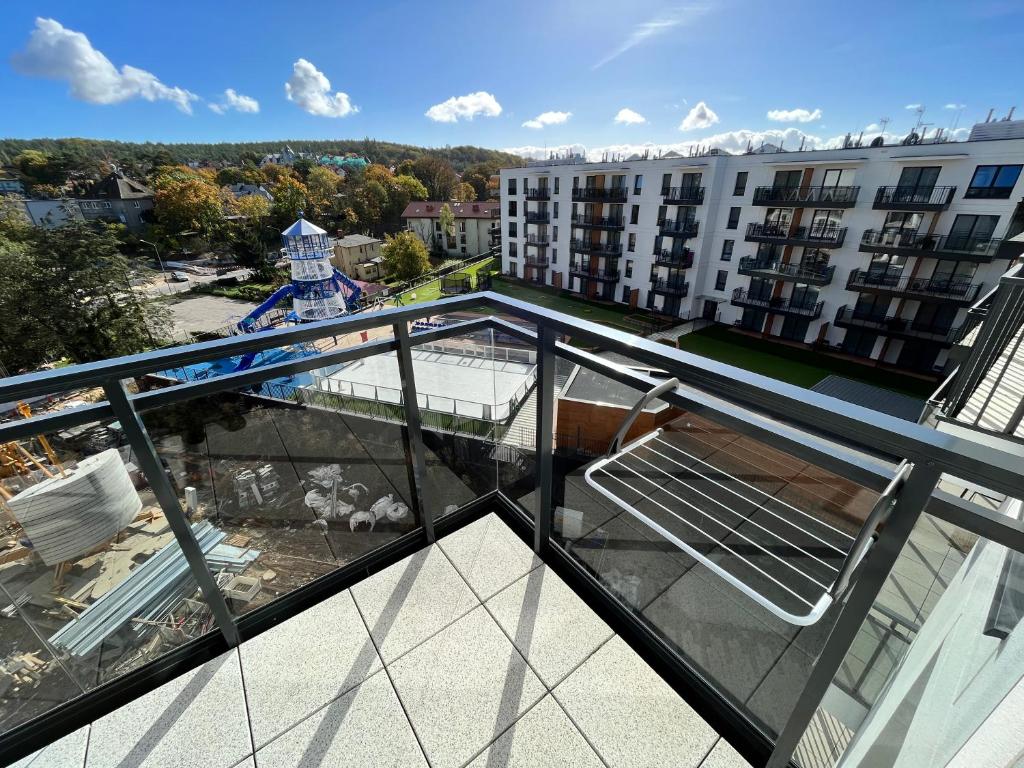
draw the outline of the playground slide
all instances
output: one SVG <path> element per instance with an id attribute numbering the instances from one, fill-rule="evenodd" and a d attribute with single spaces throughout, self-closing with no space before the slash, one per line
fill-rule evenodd
<path id="1" fill-rule="evenodd" d="M 346 306 L 350 313 L 358 310 L 358 301 L 362 293 L 362 289 L 336 268 L 334 268 L 332 276 L 336 283 L 339 291 L 342 285 L 349 291 L 345 299 Z"/>

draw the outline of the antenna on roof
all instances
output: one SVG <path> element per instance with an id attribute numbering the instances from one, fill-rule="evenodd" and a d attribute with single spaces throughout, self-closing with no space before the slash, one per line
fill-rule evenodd
<path id="1" fill-rule="evenodd" d="M 805 142 L 806 140 L 806 136 L 801 136 L 801 140 L 799 148 L 798 152 L 799 151 L 804 151 Z"/>
<path id="2" fill-rule="evenodd" d="M 854 146 L 858 147 L 862 146 L 862 142 L 864 133 L 863 129 L 859 132 L 858 139 L 857 139 Z"/>
<path id="3" fill-rule="evenodd" d="M 1011 107 L 1005 119 L 1007 121 L 1008 121 L 1012 120 L 1015 109 L 1015 106 L 1011 106 Z"/>
<path id="4" fill-rule="evenodd" d="M 993 113 L 994 113 L 994 108 L 990 108 L 990 109 L 987 116 L 985 120 L 985 124 L 991 121 Z"/>

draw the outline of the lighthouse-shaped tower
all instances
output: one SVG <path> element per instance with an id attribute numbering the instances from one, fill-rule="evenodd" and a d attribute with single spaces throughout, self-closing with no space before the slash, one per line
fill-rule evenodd
<path id="1" fill-rule="evenodd" d="M 282 240 L 291 268 L 293 311 L 299 321 L 311 321 L 328 319 L 347 314 L 349 305 L 342 288 L 343 283 L 347 283 L 350 290 L 358 291 L 357 287 L 334 269 L 330 261 L 331 245 L 326 231 L 304 219 L 300 212 L 300 218 L 282 233 Z"/>

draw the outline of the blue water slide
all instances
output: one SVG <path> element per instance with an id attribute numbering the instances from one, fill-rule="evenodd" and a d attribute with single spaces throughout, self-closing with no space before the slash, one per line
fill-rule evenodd
<path id="1" fill-rule="evenodd" d="M 345 297 L 346 306 L 349 311 L 355 311 L 358 307 L 358 301 L 362 293 L 362 289 L 345 275 L 334 267 L 332 276 L 336 283 L 340 292 L 342 286 L 348 289 L 349 293 Z"/>
<path id="2" fill-rule="evenodd" d="M 289 283 L 276 290 L 262 303 L 253 310 L 238 323 L 239 330 L 245 333 L 252 332 L 255 324 L 260 318 L 272 309 L 281 301 L 291 297 L 294 292 L 294 286 Z M 258 353 L 254 351 L 244 354 L 234 371 L 246 370 L 251 367 Z"/>

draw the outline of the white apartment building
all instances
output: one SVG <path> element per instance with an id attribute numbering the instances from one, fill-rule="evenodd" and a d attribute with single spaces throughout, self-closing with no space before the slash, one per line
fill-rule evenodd
<path id="1" fill-rule="evenodd" d="M 487 253 L 494 245 L 499 234 L 497 230 L 500 203 L 495 201 L 473 202 L 448 202 L 455 221 L 454 231 L 447 236 L 443 236 L 440 220 L 441 209 L 447 203 L 436 201 L 413 201 L 408 204 L 402 215 L 404 226 L 416 234 L 433 253 L 443 253 L 450 257 L 463 259 Z"/>
<path id="2" fill-rule="evenodd" d="M 597 163 L 553 161 L 501 171 L 502 272 L 530 281 L 681 318 L 704 317 L 766 335 L 819 346 L 915 371 L 933 373 L 942 369 L 969 306 L 994 285 L 1022 248 L 1005 240 L 1024 229 L 1024 121 L 1019 121 L 1007 139 L 730 155 L 678 156 Z"/>

